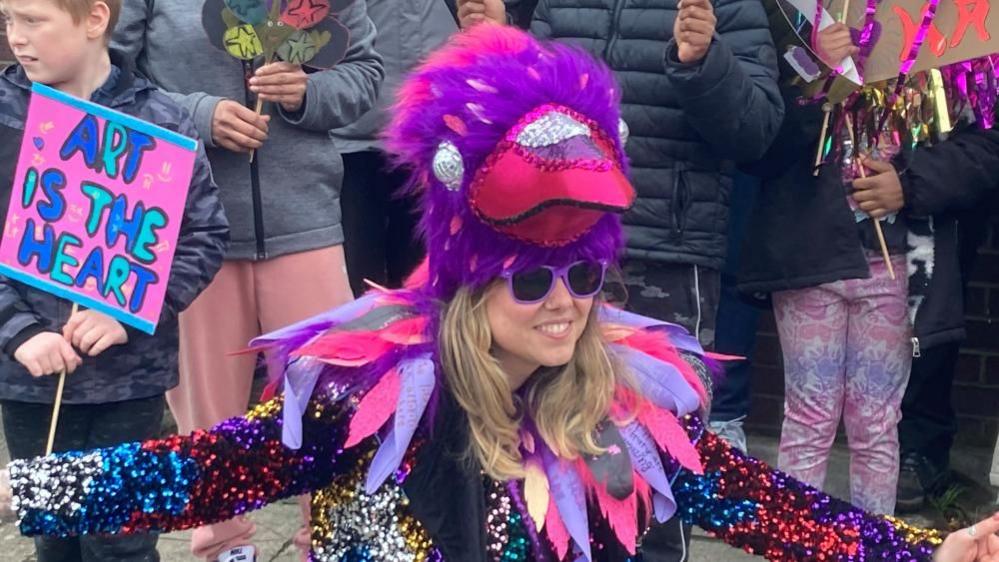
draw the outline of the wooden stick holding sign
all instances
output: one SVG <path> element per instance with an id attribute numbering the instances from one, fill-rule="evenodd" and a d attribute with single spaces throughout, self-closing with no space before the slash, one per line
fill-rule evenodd
<path id="1" fill-rule="evenodd" d="M 894 281 L 896 277 L 887 246 L 880 220 L 872 216 L 870 218 L 873 224 L 875 232 L 879 242 L 880 249 L 890 277 Z M 851 119 L 848 116 L 845 122 L 848 133 L 855 150 L 859 155 L 860 151 L 856 147 L 856 140 Z M 863 162 L 858 162 L 858 168 L 861 178 L 867 178 Z"/>
<path id="2" fill-rule="evenodd" d="M 50 455 L 53 451 L 54 440 L 57 428 L 59 416 L 67 373 L 65 369 L 60 371 L 50 424 L 50 428 L 46 447 L 45 456 Z M 71 318 L 77 314 L 78 310 L 78 304 L 74 303 L 71 312 Z"/>

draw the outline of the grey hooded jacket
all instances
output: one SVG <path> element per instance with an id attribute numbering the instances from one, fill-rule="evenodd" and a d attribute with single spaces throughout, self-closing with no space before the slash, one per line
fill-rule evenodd
<path id="1" fill-rule="evenodd" d="M 345 59 L 332 69 L 310 74 L 303 109 L 292 116 L 275 104 L 266 104 L 265 111 L 272 115 L 268 140 L 256 155 L 259 177 L 260 203 L 255 205 L 251 183 L 251 167 L 248 156 L 213 146 L 211 126 L 216 105 L 224 98 L 244 103 L 246 96 L 243 66 L 239 61 L 211 45 L 202 27 L 201 16 L 204 0 L 125 0 L 112 45 L 134 57 L 138 70 L 167 92 L 191 114 L 200 137 L 206 142 L 214 176 L 231 226 L 231 244 L 227 259 L 263 259 L 340 244 L 343 240 L 338 203 L 344 165 L 327 131 L 350 124 L 374 105 L 383 75 L 381 60 L 373 48 L 375 27 L 367 15 L 364 1 L 356 1 L 336 16 L 350 31 L 351 42 Z"/>
<path id="2" fill-rule="evenodd" d="M 395 100 L 396 91 L 406 74 L 457 30 L 457 25 L 444 0 L 366 0 L 368 14 L 378 29 L 374 47 L 384 59 L 385 79 L 381 88 L 381 94 L 375 108 L 349 126 L 332 131 L 331 135 L 341 153 L 350 153 L 375 149 L 378 145 L 377 137 L 388 120 L 388 109 Z"/>

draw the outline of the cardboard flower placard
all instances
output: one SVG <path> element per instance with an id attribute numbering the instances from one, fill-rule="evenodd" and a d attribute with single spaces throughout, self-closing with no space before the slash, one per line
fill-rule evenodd
<path id="1" fill-rule="evenodd" d="M 203 26 L 213 45 L 240 60 L 250 61 L 263 57 L 265 63 L 281 60 L 318 69 L 332 68 L 345 56 L 349 41 L 349 30 L 337 20 L 336 15 L 351 4 L 351 0 L 206 0 L 202 14 Z"/>

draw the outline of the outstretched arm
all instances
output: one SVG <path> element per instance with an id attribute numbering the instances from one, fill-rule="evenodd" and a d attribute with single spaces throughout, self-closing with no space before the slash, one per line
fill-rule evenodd
<path id="1" fill-rule="evenodd" d="M 243 418 L 232 418 L 207 431 L 197 431 L 186 437 L 177 436 L 84 452 L 61 453 L 12 463 L 9 467 L 14 507 L 20 518 L 21 531 L 26 535 L 66 536 L 95 533 L 168 532 L 225 520 L 275 501 L 319 489 L 357 461 L 357 449 L 340 452 L 347 426 L 337 406 L 319 397 L 311 402 L 304 423 L 303 447 L 295 451 L 281 444 L 281 398 L 259 405 Z"/>
<path id="2" fill-rule="evenodd" d="M 703 430 L 699 421 L 692 420 L 689 427 L 697 440 L 697 448 L 704 464 L 704 475 L 697 475 L 684 471 L 679 473 L 672 487 L 677 503 L 678 513 L 684 520 L 698 525 L 732 545 L 773 560 L 820 560 L 835 561 L 858 560 L 901 560 L 928 561 L 933 559 L 934 549 L 943 542 L 937 533 L 911 527 L 892 517 L 872 515 L 798 481 L 758 460 L 733 449 L 712 433 Z"/>

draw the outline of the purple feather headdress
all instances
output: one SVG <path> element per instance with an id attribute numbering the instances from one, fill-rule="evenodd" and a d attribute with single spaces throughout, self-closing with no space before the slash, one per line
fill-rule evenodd
<path id="1" fill-rule="evenodd" d="M 512 27 L 484 24 L 459 34 L 412 73 L 401 88 L 392 121 L 386 132 L 386 145 L 397 163 L 412 171 L 409 189 L 419 194 L 422 207 L 420 226 L 428 251 L 428 261 L 419 278 L 433 297 L 449 299 L 460 286 L 480 287 L 504 273 L 544 265 L 563 265 L 579 259 L 616 261 L 622 242 L 619 214 L 632 204 L 635 192 L 626 178 L 627 166 L 622 145 L 626 130 L 620 122 L 618 89 L 608 68 L 578 48 L 540 42 Z"/>

